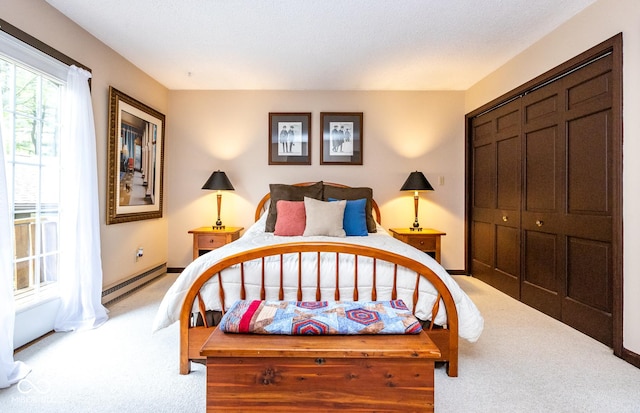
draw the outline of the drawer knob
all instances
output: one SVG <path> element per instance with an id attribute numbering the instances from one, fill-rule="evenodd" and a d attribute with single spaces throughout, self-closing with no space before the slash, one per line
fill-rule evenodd
<path id="1" fill-rule="evenodd" d="M 508 217 L 505 215 L 503 215 L 502 218 L 503 222 L 507 222 L 508 221 Z"/>
<path id="2" fill-rule="evenodd" d="M 420 240 L 420 245 L 424 245 L 424 241 L 422 240 Z"/>
<path id="3" fill-rule="evenodd" d="M 209 242 L 211 244 L 215 241 L 212 239 L 210 239 Z"/>
<path id="4" fill-rule="evenodd" d="M 536 220 L 536 224 L 538 227 L 542 227 L 544 223 L 542 220 Z"/>

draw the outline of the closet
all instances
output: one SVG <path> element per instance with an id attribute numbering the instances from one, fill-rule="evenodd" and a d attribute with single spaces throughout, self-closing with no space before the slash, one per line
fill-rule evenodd
<path id="1" fill-rule="evenodd" d="M 618 35 L 495 101 L 467 115 L 467 244 L 469 273 L 521 301 L 571 326 L 612 347 L 621 349 L 622 277 L 622 206 L 621 35 Z"/>

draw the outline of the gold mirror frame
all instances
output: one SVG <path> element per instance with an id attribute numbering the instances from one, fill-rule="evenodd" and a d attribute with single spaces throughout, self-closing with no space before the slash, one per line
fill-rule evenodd
<path id="1" fill-rule="evenodd" d="M 109 91 L 109 118 L 107 168 L 107 225 L 149 219 L 161 218 L 163 213 L 163 179 L 165 115 L 110 86 Z"/>

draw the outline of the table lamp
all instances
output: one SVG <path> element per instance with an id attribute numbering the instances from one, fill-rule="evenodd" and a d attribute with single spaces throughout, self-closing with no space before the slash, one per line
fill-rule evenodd
<path id="1" fill-rule="evenodd" d="M 223 229 L 226 227 L 222 223 L 220 218 L 221 206 L 222 190 L 235 190 L 225 173 L 219 170 L 213 172 L 203 186 L 202 189 L 215 190 L 217 191 L 217 219 L 215 225 L 212 226 L 213 229 Z"/>
<path id="2" fill-rule="evenodd" d="M 419 198 L 418 191 L 433 191 L 434 189 L 426 178 L 422 172 L 416 171 L 411 173 L 404 183 L 400 191 L 414 191 L 414 198 L 415 220 L 411 229 L 412 231 L 414 230 L 421 231 L 422 229 L 418 221 L 418 206 Z"/>

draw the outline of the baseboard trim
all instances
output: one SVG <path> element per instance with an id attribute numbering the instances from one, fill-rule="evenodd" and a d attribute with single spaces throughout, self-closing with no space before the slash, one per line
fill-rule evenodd
<path id="1" fill-rule="evenodd" d="M 140 274 L 131 277 L 124 281 L 122 281 L 105 289 L 102 293 L 102 302 L 105 306 L 123 298 L 128 295 L 141 288 L 158 277 L 166 273 L 167 271 L 166 263 L 159 265 Z"/>
<path id="2" fill-rule="evenodd" d="M 468 275 L 466 271 L 464 270 L 455 270 L 447 269 L 447 272 L 452 275 Z"/>
<path id="3" fill-rule="evenodd" d="M 623 348 L 621 358 L 627 362 L 638 368 L 640 368 L 640 354 L 638 354 L 627 349 Z"/>

